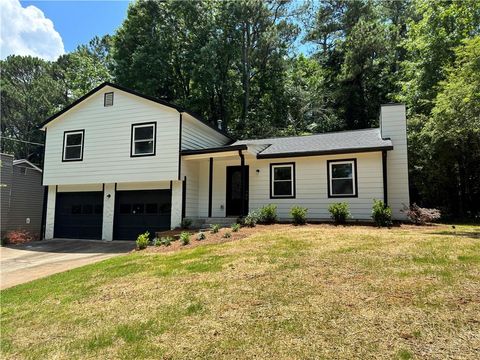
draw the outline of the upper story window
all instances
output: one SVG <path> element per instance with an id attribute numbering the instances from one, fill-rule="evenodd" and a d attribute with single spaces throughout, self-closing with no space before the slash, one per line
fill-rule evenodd
<path id="1" fill-rule="evenodd" d="M 328 197 L 354 197 L 358 196 L 357 191 L 356 166 L 356 159 L 347 159 L 349 160 L 327 161 L 328 179 Z"/>
<path id="2" fill-rule="evenodd" d="M 156 131 L 156 122 L 152 122 L 148 123 L 134 124 L 132 125 L 131 144 L 131 156 L 151 156 L 155 155 Z"/>
<path id="3" fill-rule="evenodd" d="M 270 198 L 295 198 L 295 163 L 282 163 L 280 164 L 271 164 L 270 167 Z"/>
<path id="4" fill-rule="evenodd" d="M 75 131 L 68 131 L 64 132 L 63 149 L 63 154 L 62 161 L 83 161 L 83 150 L 84 134 L 84 130 L 77 130 Z"/>
<path id="5" fill-rule="evenodd" d="M 114 93 L 113 92 L 109 92 L 104 94 L 104 105 L 105 107 L 109 106 L 113 106 L 114 97 Z"/>

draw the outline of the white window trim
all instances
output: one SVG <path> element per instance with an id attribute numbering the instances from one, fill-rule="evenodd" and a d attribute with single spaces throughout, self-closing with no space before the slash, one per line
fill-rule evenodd
<path id="1" fill-rule="evenodd" d="M 294 168 L 294 164 L 272 164 L 271 167 L 271 197 L 274 198 L 291 198 L 295 197 L 295 181 L 294 176 L 295 173 Z M 290 194 L 286 195 L 276 195 L 275 192 L 275 188 L 274 186 L 275 182 L 290 182 L 291 184 L 290 190 L 291 190 Z M 290 172 L 291 176 L 290 180 L 275 180 L 275 169 L 278 168 L 290 168 Z"/>
<path id="2" fill-rule="evenodd" d="M 329 184 L 329 197 L 346 197 L 357 196 L 356 181 L 356 176 L 355 178 L 356 171 L 355 160 L 350 160 L 344 161 L 341 160 L 337 161 L 333 161 L 329 162 L 329 180 L 328 178 Z M 333 194 L 333 179 L 338 180 L 352 180 L 352 188 L 353 192 L 351 193 Z M 352 168 L 352 177 L 339 177 L 333 178 L 333 165 L 340 165 L 342 164 L 351 164 Z"/>
<path id="3" fill-rule="evenodd" d="M 131 137 L 132 135 L 131 148 L 131 156 L 136 157 L 142 156 L 155 155 L 156 147 L 155 141 L 156 137 L 156 123 L 147 123 L 145 124 L 136 124 L 132 125 L 132 132 Z M 136 129 L 140 128 L 144 128 L 147 127 L 151 127 L 153 131 L 152 132 L 152 138 L 137 140 L 135 140 L 135 135 Z M 135 144 L 138 143 L 146 142 L 150 142 L 151 140 L 153 143 L 152 151 L 147 153 L 136 153 L 135 150 Z"/>
<path id="4" fill-rule="evenodd" d="M 84 133 L 83 129 L 78 131 L 72 131 L 64 132 L 64 133 L 63 156 L 63 158 L 62 156 L 63 161 L 79 161 L 83 160 L 83 155 L 84 137 Z M 80 157 L 76 158 L 68 158 L 66 157 L 67 153 L 66 150 L 67 148 L 71 148 L 73 147 L 80 147 Z M 77 135 L 80 134 L 81 136 L 81 141 L 79 145 L 67 145 L 67 142 L 68 136 L 73 135 Z"/>

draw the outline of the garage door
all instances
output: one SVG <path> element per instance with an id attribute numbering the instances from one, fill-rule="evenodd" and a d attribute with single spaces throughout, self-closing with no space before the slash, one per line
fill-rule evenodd
<path id="1" fill-rule="evenodd" d="M 114 239 L 119 240 L 135 240 L 139 234 L 149 231 L 153 236 L 156 231 L 170 230 L 171 199 L 171 190 L 143 190 L 141 191 L 116 191 L 115 210 L 114 233 Z"/>
<path id="2" fill-rule="evenodd" d="M 92 239 L 102 239 L 103 201 L 103 192 L 66 192 L 64 193 L 57 193 L 56 198 L 54 237 L 59 238 Z"/>

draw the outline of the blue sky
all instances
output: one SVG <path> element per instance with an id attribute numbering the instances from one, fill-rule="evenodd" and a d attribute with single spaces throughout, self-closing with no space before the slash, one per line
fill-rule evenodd
<path id="1" fill-rule="evenodd" d="M 95 36 L 102 36 L 106 34 L 113 34 L 116 29 L 120 26 L 126 16 L 129 0 L 118 1 L 21 1 L 22 6 L 25 7 L 32 5 L 42 10 L 46 18 L 52 20 L 54 27 L 62 38 L 66 52 L 72 52 L 79 44 L 85 44 Z"/>

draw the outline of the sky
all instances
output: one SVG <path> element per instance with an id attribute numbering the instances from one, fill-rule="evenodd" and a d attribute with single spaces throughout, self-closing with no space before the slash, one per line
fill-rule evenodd
<path id="1" fill-rule="evenodd" d="M 98 1 L 38 1 L 0 0 L 0 21 L 1 25 L 0 38 L 0 57 L 3 59 L 11 54 L 37 56 L 47 60 L 54 60 L 64 53 L 73 51 L 79 45 L 87 43 L 95 36 L 102 36 L 106 34 L 113 34 L 125 19 L 128 6 L 128 0 Z"/>

